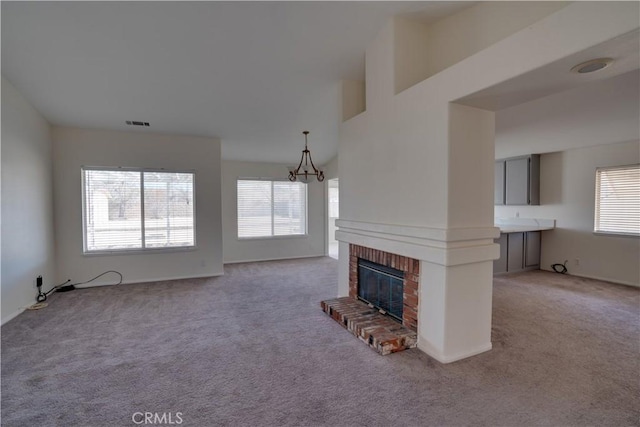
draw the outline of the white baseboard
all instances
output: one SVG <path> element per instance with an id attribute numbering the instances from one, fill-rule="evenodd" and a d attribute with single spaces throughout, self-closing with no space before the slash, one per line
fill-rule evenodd
<path id="1" fill-rule="evenodd" d="M 224 275 L 224 273 L 220 273 L 216 274 L 196 275 L 181 276 L 165 277 L 148 279 L 144 279 L 128 281 L 124 281 L 119 285 L 127 284 L 146 283 L 177 280 L 190 279 L 206 278 L 211 277 L 216 277 Z M 77 288 L 80 289 L 97 287 L 108 286 L 117 286 L 113 283 L 99 283 L 90 283 L 79 285 L 73 285 Z"/>
<path id="2" fill-rule="evenodd" d="M 569 275 L 574 276 L 591 279 L 607 282 L 609 282 L 615 284 L 630 286 L 635 287 L 640 287 L 640 283 L 636 283 L 616 280 L 609 278 L 600 277 L 596 276 L 586 275 L 579 274 L 567 273 Z"/>
<path id="3" fill-rule="evenodd" d="M 596 280 L 613 283 L 614 284 L 618 284 L 628 286 L 636 287 L 640 287 L 640 283 L 623 281 L 613 279 L 604 277 L 590 275 L 582 274 L 577 274 L 569 272 L 568 271 L 567 275 Z M 551 272 L 555 272 L 551 269 L 546 269 L 541 269 L 541 270 Z"/>
<path id="4" fill-rule="evenodd" d="M 16 317 L 22 313 L 26 310 L 25 308 L 21 308 L 8 316 L 4 317 L 1 321 L 1 325 L 3 325 L 5 324 Z"/>
<path id="5" fill-rule="evenodd" d="M 445 355 L 440 351 L 431 346 L 425 339 L 419 336 L 417 348 L 421 350 L 441 363 L 446 364 L 450 363 L 483 353 L 492 349 L 492 344 L 491 342 L 470 350 L 450 355 Z"/>
<path id="6" fill-rule="evenodd" d="M 284 257 L 267 258 L 259 259 L 236 260 L 232 261 L 223 261 L 223 264 L 233 264 L 246 263 L 255 262 L 276 261 L 294 259 L 315 258 L 329 256 L 327 255 L 320 254 L 318 255 L 310 255 L 298 256 L 290 257 L 292 256 Z"/>

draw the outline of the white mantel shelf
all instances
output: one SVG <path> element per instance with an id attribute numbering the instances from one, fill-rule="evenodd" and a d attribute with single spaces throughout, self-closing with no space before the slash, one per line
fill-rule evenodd
<path id="1" fill-rule="evenodd" d="M 354 244 L 441 265 L 449 266 L 460 265 L 497 259 L 499 255 L 499 247 L 493 243 L 499 236 L 499 229 L 494 227 L 456 228 L 436 228 L 375 223 L 350 220 L 339 219 L 335 221 L 337 226 L 336 237 L 339 242 Z"/>

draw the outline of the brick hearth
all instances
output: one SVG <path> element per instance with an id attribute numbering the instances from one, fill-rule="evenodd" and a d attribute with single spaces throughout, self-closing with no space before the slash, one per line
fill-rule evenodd
<path id="1" fill-rule="evenodd" d="M 322 309 L 351 333 L 383 355 L 415 347 L 417 343 L 417 334 L 390 318 L 379 313 L 377 309 L 371 308 L 365 303 L 350 297 L 344 297 L 320 302 Z"/>

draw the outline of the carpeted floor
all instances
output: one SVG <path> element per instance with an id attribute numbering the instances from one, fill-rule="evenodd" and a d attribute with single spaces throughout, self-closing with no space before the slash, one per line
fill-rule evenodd
<path id="1" fill-rule="evenodd" d="M 538 425 L 613 426 L 640 425 L 640 290 L 540 271 L 495 278 L 493 351 L 445 366 L 415 349 L 383 357 L 364 345 L 321 311 L 318 301 L 336 296 L 337 260 L 325 258 L 244 264 L 226 266 L 225 277 L 86 289 L 52 296 L 46 309 L 22 314 L 2 327 L 2 426 L 133 426 L 132 415 L 137 412 L 171 413 L 175 425 L 178 411 L 183 426 L 309 426 L 441 426 L 485 425 L 519 426 Z"/>

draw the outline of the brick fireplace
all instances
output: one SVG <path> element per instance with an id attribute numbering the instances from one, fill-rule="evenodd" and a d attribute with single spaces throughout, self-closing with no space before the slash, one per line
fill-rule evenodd
<path id="1" fill-rule="evenodd" d="M 418 315 L 418 302 L 419 270 L 420 264 L 418 260 L 366 247 L 349 244 L 349 296 L 322 301 L 320 305 L 323 311 L 357 337 L 381 354 L 385 355 L 416 347 L 417 343 Z M 389 302 L 393 301 L 394 310 L 384 315 L 380 311 L 375 302 L 371 305 L 358 299 L 358 281 L 359 267 L 362 261 L 377 264 L 377 268 L 385 274 L 386 269 L 393 269 L 402 276 L 402 319 L 395 313 L 400 293 L 398 284 L 399 276 L 395 276 L 395 281 L 388 281 Z M 384 279 L 380 282 L 373 278 L 378 287 L 378 295 L 385 295 Z M 362 270 L 366 276 L 372 273 Z"/>
<path id="2" fill-rule="evenodd" d="M 441 228 L 380 223 L 338 219 L 336 237 L 340 245 L 338 298 L 323 304 L 323 309 L 343 326 L 383 354 L 416 347 L 442 363 L 450 363 L 491 349 L 491 316 L 493 260 L 498 253 L 494 240 L 500 231 L 493 226 L 481 227 Z M 403 290 L 399 290 L 398 280 L 391 277 L 387 280 L 363 270 L 364 260 L 387 266 L 377 268 L 379 273 L 398 277 L 392 269 L 401 270 Z M 401 301 L 403 313 L 402 324 L 388 315 L 381 316 L 386 322 L 384 328 L 378 328 L 378 306 L 395 316 Z M 358 299 L 358 271 L 363 274 L 360 280 L 364 285 L 362 298 L 372 303 L 373 307 Z"/>
<path id="3" fill-rule="evenodd" d="M 353 244 L 349 244 L 349 296 L 355 299 L 358 299 L 358 260 L 361 259 L 398 270 L 404 273 L 403 286 L 403 307 L 402 324 L 407 328 L 417 333 L 418 321 L 418 302 L 419 266 L 420 264 L 418 260 L 374 249 Z"/>

